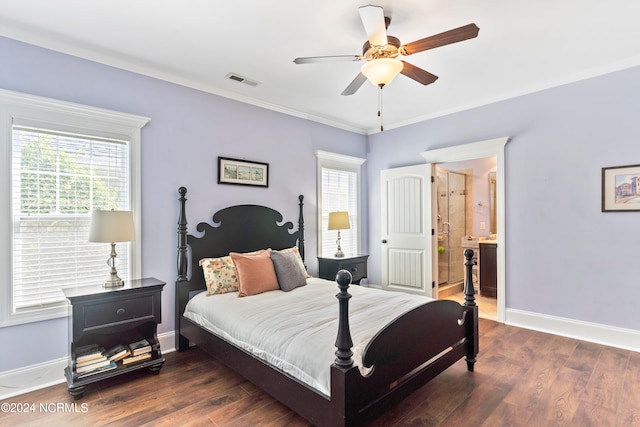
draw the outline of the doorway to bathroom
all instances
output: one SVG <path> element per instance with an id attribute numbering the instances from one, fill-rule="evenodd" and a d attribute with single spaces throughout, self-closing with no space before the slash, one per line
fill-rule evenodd
<path id="1" fill-rule="evenodd" d="M 436 217 L 438 245 L 437 259 L 438 265 L 438 298 L 455 300 L 462 303 L 465 297 L 463 292 L 465 275 L 464 256 L 465 249 L 473 249 L 475 263 L 472 267 L 472 280 L 481 317 L 497 320 L 496 284 L 497 258 L 489 253 L 496 243 L 496 216 L 495 203 L 497 199 L 495 190 L 497 158 L 493 156 L 462 161 L 441 163 L 436 166 L 436 178 L 435 185 L 437 209 Z M 480 256 L 481 251 L 485 251 L 485 257 Z"/>
<path id="2" fill-rule="evenodd" d="M 505 178 L 505 146 L 509 140 L 508 136 L 494 139 L 430 150 L 420 153 L 432 170 L 437 166 L 464 173 L 464 169 L 473 168 L 472 176 L 480 175 L 472 166 L 450 167 L 450 163 L 455 163 L 481 159 L 495 156 L 495 174 L 485 175 L 479 180 L 474 179 L 471 185 L 467 181 L 467 199 L 474 201 L 466 206 L 472 210 L 467 209 L 467 234 L 478 236 L 485 233 L 490 238 L 495 238 L 496 280 L 496 298 L 491 298 L 486 304 L 483 300 L 483 295 L 476 295 L 481 317 L 484 308 L 491 308 L 493 312 L 486 317 L 495 319 L 500 322 L 506 322 L 505 291 L 508 287 L 506 281 L 505 267 L 506 239 L 506 222 L 505 207 L 506 203 Z M 431 221 L 434 238 L 437 225 L 437 208 L 436 191 L 432 191 L 432 206 Z M 437 246 L 437 239 L 433 238 L 432 264 L 434 269 L 438 269 Z M 476 195 L 487 195 L 486 201 L 476 200 Z M 493 227 L 495 215 L 495 230 L 489 230 L 487 226 Z M 480 219 L 484 214 L 488 214 L 486 219 Z M 457 295 L 452 295 L 449 299 L 456 299 Z M 434 278 L 439 278 L 439 273 L 435 273 Z M 480 221 L 473 220 L 471 226 L 469 222 L 472 218 Z M 438 175 L 434 169 L 433 175 Z"/>
<path id="3" fill-rule="evenodd" d="M 463 238 L 466 234 L 466 207 L 467 201 L 466 176 L 462 173 L 451 171 L 438 166 L 436 170 L 437 212 L 438 268 L 438 295 L 442 297 L 462 292 L 464 283 L 464 261 L 461 243 Z"/>

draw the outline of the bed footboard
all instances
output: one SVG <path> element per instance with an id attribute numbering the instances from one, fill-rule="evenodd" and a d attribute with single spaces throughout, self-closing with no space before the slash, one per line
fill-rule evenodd
<path id="1" fill-rule="evenodd" d="M 336 424 L 350 424 L 357 420 L 376 414 L 397 402 L 462 358 L 466 359 L 468 370 L 472 372 L 478 350 L 478 315 L 471 275 L 473 251 L 468 249 L 465 253 L 467 272 L 465 291 L 466 302 L 462 305 L 454 301 L 437 300 L 426 303 L 398 317 L 375 335 L 365 349 L 363 355 L 363 365 L 373 370 L 364 378 L 357 367 L 353 366 L 348 319 L 341 316 L 337 342 L 336 360 L 331 370 L 332 402 Z M 348 274 L 338 274 L 338 284 L 341 290 L 337 296 L 341 306 L 340 312 L 347 311 L 349 295 L 347 291 L 349 280 Z"/>

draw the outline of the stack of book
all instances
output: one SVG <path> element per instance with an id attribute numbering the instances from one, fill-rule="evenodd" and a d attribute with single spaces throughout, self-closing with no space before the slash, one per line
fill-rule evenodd
<path id="1" fill-rule="evenodd" d="M 128 346 L 119 344 L 109 349 L 105 354 L 105 355 L 110 361 L 117 362 L 125 358 L 130 355 L 130 350 Z"/>
<path id="2" fill-rule="evenodd" d="M 123 344 L 116 345 L 108 350 L 96 344 L 87 345 L 76 348 L 75 353 L 75 360 L 74 369 L 79 378 L 111 370 L 117 368 L 119 361 L 123 365 L 127 365 L 151 359 L 151 355 L 152 348 L 148 340 L 143 339 L 127 345 Z"/>
<path id="3" fill-rule="evenodd" d="M 76 356 L 75 363 L 75 370 L 78 376 L 83 377 L 117 368 L 116 364 L 108 358 L 106 357 L 104 348 L 96 344 L 82 346 L 77 348 L 75 352 Z"/>
<path id="4" fill-rule="evenodd" d="M 145 339 L 129 344 L 128 347 L 131 354 L 121 360 L 124 365 L 140 362 L 151 358 L 151 351 L 152 349 L 150 343 Z"/>

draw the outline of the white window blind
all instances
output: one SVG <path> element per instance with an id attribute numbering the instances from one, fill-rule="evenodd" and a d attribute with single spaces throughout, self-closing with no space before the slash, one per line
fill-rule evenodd
<path id="1" fill-rule="evenodd" d="M 338 230 L 328 230 L 328 218 L 330 212 L 347 211 L 349 214 L 350 230 L 340 230 L 341 242 L 341 249 L 347 256 L 358 254 L 358 234 L 359 226 L 358 203 L 358 174 L 354 172 L 326 167 L 321 167 L 321 174 L 322 203 L 321 210 L 321 256 L 333 256 L 337 248 L 336 239 L 337 241 Z"/>
<path id="2" fill-rule="evenodd" d="M 67 303 L 60 288 L 101 283 L 107 278 L 109 269 L 106 263 L 110 249 L 107 244 L 88 243 L 90 214 L 93 209 L 130 209 L 130 158 L 129 141 L 69 133 L 56 130 L 17 125 L 12 126 L 11 208 L 12 230 L 12 312 Z M 129 278 L 129 243 L 117 243 L 118 274 L 124 279 Z"/>

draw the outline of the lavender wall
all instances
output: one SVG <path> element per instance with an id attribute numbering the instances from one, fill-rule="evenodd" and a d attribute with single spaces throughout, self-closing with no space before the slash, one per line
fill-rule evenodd
<path id="1" fill-rule="evenodd" d="M 235 101 L 3 38 L 0 38 L 0 88 L 130 113 L 152 118 L 142 132 L 142 276 L 153 276 L 167 282 L 163 295 L 163 321 L 158 332 L 173 331 L 175 264 L 178 197 L 177 188 L 183 185 L 188 188 L 188 217 L 192 224 L 210 219 L 212 213 L 231 204 L 244 203 L 264 204 L 280 210 L 287 219 L 297 221 L 297 195 L 305 195 L 306 236 L 307 262 L 311 272 L 317 271 L 316 250 L 316 165 L 315 150 L 324 150 L 359 157 L 366 157 L 366 137 Z M 67 318 L 12 327 L 0 328 L 0 372 L 64 357 L 68 352 Z M 218 155 L 262 161 L 270 164 L 269 188 L 253 188 L 216 184 L 216 160 Z M 366 195 L 366 181 L 362 191 Z"/>
<path id="2" fill-rule="evenodd" d="M 506 146 L 506 303 L 508 308 L 631 329 L 640 330 L 636 307 L 639 292 L 636 259 L 640 249 L 640 212 L 601 213 L 601 167 L 640 163 L 640 122 L 637 115 L 640 110 L 640 68 L 633 68 L 459 113 L 372 135 L 369 140 L 368 168 L 370 253 L 370 282 L 380 281 L 380 247 L 375 242 L 380 242 L 380 169 L 423 163 L 419 153 L 426 150 L 508 136 L 512 138 Z"/>

